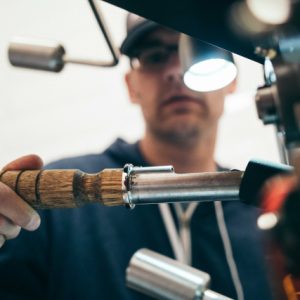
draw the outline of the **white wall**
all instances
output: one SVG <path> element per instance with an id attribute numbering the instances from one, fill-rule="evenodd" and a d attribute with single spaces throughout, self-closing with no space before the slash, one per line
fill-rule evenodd
<path id="1" fill-rule="evenodd" d="M 106 56 L 106 51 L 93 17 L 85 0 L 0 0 L 0 26 L 1 30 L 0 41 L 0 166 L 20 155 L 37 152 L 46 162 L 63 156 L 74 155 L 89 152 L 99 152 L 112 142 L 118 135 L 130 141 L 134 141 L 143 133 L 143 124 L 138 108 L 129 104 L 123 80 L 123 74 L 127 67 L 127 62 L 122 60 L 120 66 L 110 69 L 105 69 L 70 65 L 66 66 L 63 72 L 58 74 L 27 70 L 11 67 L 7 58 L 7 45 L 13 36 L 26 36 L 61 41 L 66 47 L 68 55 L 100 58 Z M 253 157 L 277 161 L 278 157 L 273 129 L 264 127 L 256 116 L 253 95 L 257 85 L 262 82 L 262 72 L 260 66 L 247 60 L 238 58 L 240 71 L 240 77 L 238 93 L 227 100 L 226 113 L 222 120 L 217 152 L 218 161 L 236 168 L 243 168 L 248 160 Z M 103 3 L 104 14 L 117 44 L 121 41 L 124 34 L 124 11 Z"/>

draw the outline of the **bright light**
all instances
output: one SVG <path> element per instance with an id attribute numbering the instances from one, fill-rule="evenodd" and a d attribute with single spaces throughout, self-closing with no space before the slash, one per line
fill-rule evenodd
<path id="1" fill-rule="evenodd" d="M 196 91 L 205 92 L 217 90 L 222 88 L 226 86 L 234 80 L 237 74 L 237 69 L 234 63 L 228 61 L 223 59 L 210 59 L 194 64 L 184 75 L 184 83 L 191 89 Z"/>
<path id="2" fill-rule="evenodd" d="M 272 63 L 270 59 L 266 58 L 264 64 L 264 69 L 265 77 L 267 80 L 269 84 L 275 83 L 276 81 L 276 76 L 274 68 Z"/>
<path id="3" fill-rule="evenodd" d="M 263 230 L 267 230 L 273 228 L 278 222 L 278 218 L 276 215 L 276 214 L 269 212 L 271 213 L 267 213 L 263 214 L 258 218 L 257 223 L 258 227 Z"/>
<path id="4" fill-rule="evenodd" d="M 256 18 L 265 23 L 274 25 L 283 23 L 287 21 L 290 15 L 291 9 L 291 0 L 246 0 L 249 9 Z"/>

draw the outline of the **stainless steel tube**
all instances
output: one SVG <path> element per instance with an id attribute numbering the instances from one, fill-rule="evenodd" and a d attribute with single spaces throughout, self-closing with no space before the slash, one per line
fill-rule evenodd
<path id="1" fill-rule="evenodd" d="M 223 201 L 232 200 L 239 200 L 239 189 L 243 173 L 240 171 L 230 171 L 228 172 L 196 173 L 182 174 L 177 174 L 172 172 L 152 173 L 135 173 L 130 177 L 128 185 L 128 192 L 126 196 L 129 204 L 133 206 L 136 204 L 154 204 L 167 202 L 210 201 L 214 201 L 219 200 Z"/>
<path id="2" fill-rule="evenodd" d="M 19 38 L 12 42 L 9 46 L 8 52 L 10 63 L 15 66 L 48 71 L 57 72 L 61 71 L 64 66 L 64 59 L 63 59 L 65 52 L 64 48 L 60 45 L 53 42 L 45 41 L 41 42 L 33 41 L 28 40 Z"/>
<path id="3" fill-rule="evenodd" d="M 206 273 L 154 252 L 147 249 L 141 249 L 135 253 L 131 259 L 128 267 L 126 271 L 126 282 L 129 287 L 156 299 L 173 300 L 230 300 L 229 298 L 214 292 L 208 289 L 210 281 L 210 276 Z"/>

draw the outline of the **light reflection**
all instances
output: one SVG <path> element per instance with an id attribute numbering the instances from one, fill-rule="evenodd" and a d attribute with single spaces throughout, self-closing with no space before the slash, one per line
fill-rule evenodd
<path id="1" fill-rule="evenodd" d="M 226 86 L 234 80 L 237 74 L 237 69 L 234 63 L 228 61 L 223 59 L 210 59 L 194 64 L 184 75 L 184 83 L 191 89 L 197 91 L 204 92 L 216 90 L 220 89 Z"/>
<path id="2" fill-rule="evenodd" d="M 255 17 L 264 23 L 273 25 L 285 23 L 288 19 L 290 15 L 291 11 L 291 0 L 246 0 L 249 9 Z"/>

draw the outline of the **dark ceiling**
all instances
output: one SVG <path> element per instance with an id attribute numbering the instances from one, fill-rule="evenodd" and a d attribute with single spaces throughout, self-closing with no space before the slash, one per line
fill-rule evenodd
<path id="1" fill-rule="evenodd" d="M 234 34 L 228 22 L 228 15 L 233 3 L 239 0 L 186 0 L 182 1 L 174 0 L 105 0 L 105 1 L 129 11 L 137 14 L 171 28 L 198 38 L 228 50 L 235 53 L 256 61 L 261 62 L 260 58 L 254 54 L 254 47 L 250 39 L 243 39 Z"/>

